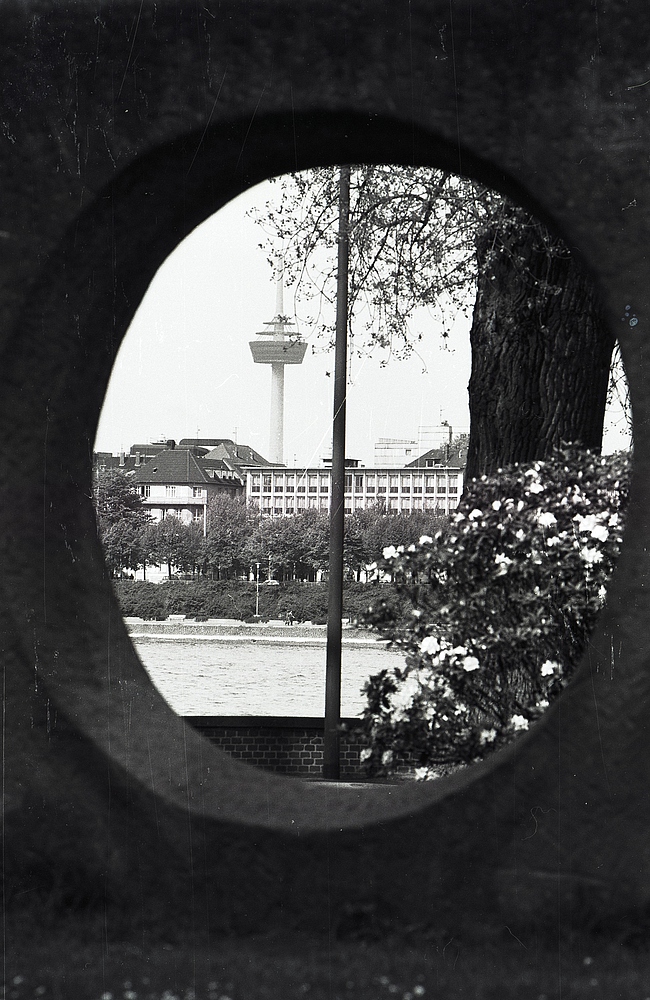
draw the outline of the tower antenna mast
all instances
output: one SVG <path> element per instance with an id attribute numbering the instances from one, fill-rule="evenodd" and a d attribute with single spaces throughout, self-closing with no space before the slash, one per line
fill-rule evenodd
<path id="1" fill-rule="evenodd" d="M 284 369 L 286 364 L 299 365 L 303 361 L 307 346 L 295 328 L 295 324 L 284 314 L 283 294 L 284 276 L 284 259 L 280 257 L 276 269 L 276 313 L 273 319 L 264 323 L 266 329 L 256 332 L 256 340 L 249 342 L 254 363 L 271 365 L 271 392 L 269 446 L 269 457 L 271 462 L 282 465 L 284 461 Z"/>

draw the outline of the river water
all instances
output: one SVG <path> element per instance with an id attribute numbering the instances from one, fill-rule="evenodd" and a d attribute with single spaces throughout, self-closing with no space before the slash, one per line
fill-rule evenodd
<path id="1" fill-rule="evenodd" d="M 324 716 L 325 643 L 287 639 L 222 637 L 134 636 L 133 640 L 141 660 L 159 690 L 177 714 L 213 716 Z M 382 669 L 403 664 L 403 655 L 378 642 L 348 640 L 343 644 L 341 713 L 343 717 L 359 716 L 364 706 L 363 686 L 368 677 Z"/>

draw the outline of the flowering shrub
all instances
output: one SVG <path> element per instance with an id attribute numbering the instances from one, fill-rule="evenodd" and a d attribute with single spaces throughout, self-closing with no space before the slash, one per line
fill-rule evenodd
<path id="1" fill-rule="evenodd" d="M 416 545 L 385 548 L 380 568 L 391 574 L 399 595 L 409 597 L 413 622 L 405 629 L 389 605 L 379 602 L 364 618 L 406 653 L 405 666 L 373 675 L 366 687 L 367 703 L 361 727 L 367 771 L 386 775 L 405 761 L 415 765 L 418 777 L 434 776 L 447 768 L 475 761 L 529 727 L 566 686 L 605 598 L 605 588 L 620 549 L 623 517 L 628 491 L 628 458 L 622 455 L 603 458 L 571 447 L 548 461 L 503 470 L 497 475 L 472 482 L 448 525 L 433 536 L 422 536 Z"/>

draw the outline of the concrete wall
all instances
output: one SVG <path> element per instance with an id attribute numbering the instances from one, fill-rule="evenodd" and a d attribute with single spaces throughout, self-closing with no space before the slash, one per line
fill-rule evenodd
<path id="1" fill-rule="evenodd" d="M 7 0 L 0 7 L 0 72 L 3 89 L 0 149 L 0 634 L 3 675 L 3 794 L 4 906 L 84 898 L 109 918 L 114 909 L 134 923 L 160 908 L 206 914 L 212 928 L 238 931 L 299 926 L 327 934 L 338 914 L 355 905 L 380 905 L 398 922 L 477 934 L 570 934 L 574 927 L 621 926 L 650 912 L 650 728 L 647 723 L 650 700 L 650 284 L 647 278 L 650 214 L 648 59 L 650 9 L 644 0 L 532 0 L 341 0 L 204 0 L 200 5 L 166 0 Z M 588 267 L 623 348 L 635 419 L 634 477 L 625 544 L 604 610 L 576 678 L 540 723 L 492 760 L 440 781 L 365 790 L 337 789 L 263 772 L 227 757 L 174 715 L 151 685 L 132 648 L 103 564 L 90 498 L 92 445 L 104 393 L 121 339 L 158 267 L 186 234 L 240 191 L 269 176 L 321 163 L 426 163 L 470 174 L 531 206 L 560 233 Z"/>

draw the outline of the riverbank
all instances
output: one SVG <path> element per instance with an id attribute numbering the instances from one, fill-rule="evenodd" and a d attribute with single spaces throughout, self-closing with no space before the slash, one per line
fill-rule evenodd
<path id="1" fill-rule="evenodd" d="M 172 616 L 165 620 L 146 620 L 136 617 L 124 618 L 128 633 L 135 639 L 147 638 L 168 639 L 189 638 L 207 640 L 283 643 L 297 643 L 311 645 L 325 645 L 327 637 L 327 626 L 307 622 L 289 625 L 278 619 L 262 623 L 248 623 L 235 619 L 209 619 L 205 621 L 198 621 L 180 616 Z M 385 642 L 367 631 L 344 623 L 342 637 L 342 646 L 386 646 Z"/>

